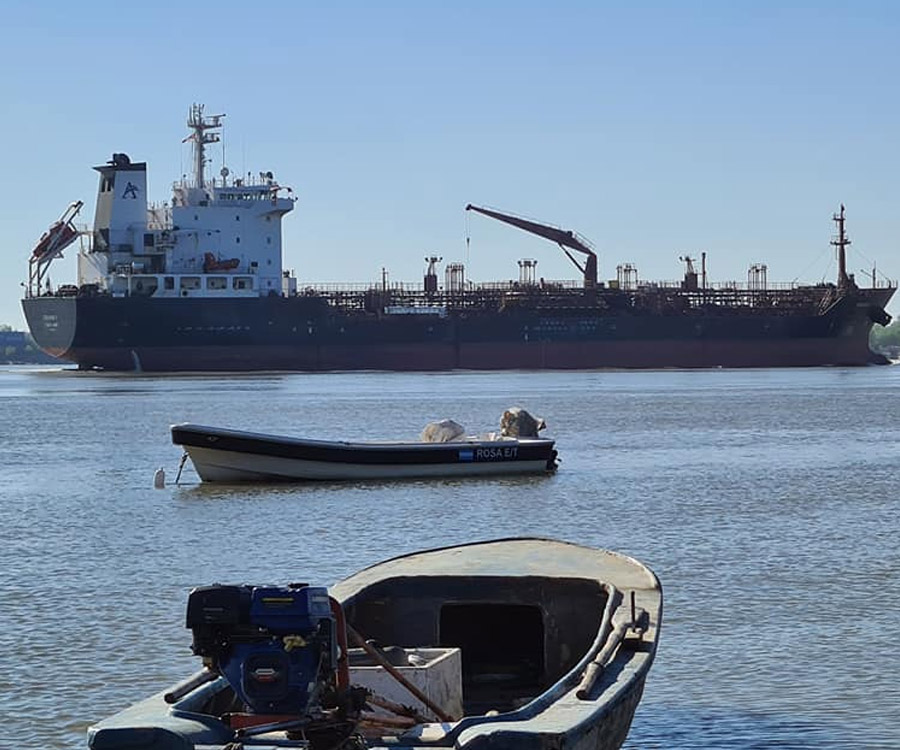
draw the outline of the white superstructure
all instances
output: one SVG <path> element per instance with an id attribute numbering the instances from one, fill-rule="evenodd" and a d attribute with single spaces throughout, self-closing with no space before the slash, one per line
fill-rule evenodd
<path id="1" fill-rule="evenodd" d="M 202 105 L 192 105 L 187 122 L 193 147 L 193 175 L 174 184 L 172 202 L 153 207 L 147 200 L 146 163 L 132 163 L 126 154 L 115 154 L 106 165 L 95 167 L 100 176 L 93 231 L 78 257 L 78 286 L 96 285 L 97 291 L 120 296 L 173 297 L 238 297 L 276 295 L 294 292 L 296 280 L 283 274 L 281 220 L 295 205 L 289 189 L 279 185 L 271 172 L 260 172 L 258 178 L 231 178 L 228 169 L 223 166 L 219 179 L 205 177 L 206 146 L 219 141 L 222 115 L 204 116 Z"/>

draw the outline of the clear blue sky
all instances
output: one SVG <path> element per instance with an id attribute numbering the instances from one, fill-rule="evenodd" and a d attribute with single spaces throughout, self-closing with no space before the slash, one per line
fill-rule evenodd
<path id="1" fill-rule="evenodd" d="M 285 221 L 285 263 L 305 282 L 371 281 L 386 267 L 393 281 L 420 280 L 428 253 L 468 263 L 468 277 L 478 281 L 515 278 L 518 258 L 537 258 L 540 277 L 574 279 L 579 275 L 556 246 L 463 210 L 470 201 L 577 230 L 599 249 L 601 279 L 614 277 L 617 263 L 632 262 L 644 279 L 679 279 L 679 255 L 707 250 L 710 281 L 745 280 L 750 263 L 766 262 L 770 281 L 821 281 L 835 276 L 831 215 L 844 201 L 853 245 L 849 270 L 870 269 L 874 260 L 891 279 L 900 276 L 897 240 L 900 235 L 900 3 L 890 2 L 495 2 L 389 2 L 147 3 L 85 2 L 72 5 L 0 0 L 0 134 L 6 170 L 0 188 L 5 230 L 1 250 L 0 322 L 25 327 L 19 304 L 30 248 L 72 199 L 85 200 L 84 221 L 92 221 L 97 174 L 90 169 L 120 150 L 149 164 L 150 197 L 161 201 L 189 163 L 184 122 L 191 102 L 205 103 L 207 113 L 226 113 L 226 157 L 232 172 L 270 170 L 301 199 Z M 74 280 L 74 249 L 50 272 L 54 285 Z"/>

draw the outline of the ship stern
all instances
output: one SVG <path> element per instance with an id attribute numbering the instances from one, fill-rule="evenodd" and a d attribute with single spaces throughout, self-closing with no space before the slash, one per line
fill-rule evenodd
<path id="1" fill-rule="evenodd" d="M 41 296 L 39 297 L 29 297 L 22 300 L 22 307 L 31 336 L 40 349 L 51 356 L 72 361 L 71 349 L 75 338 L 77 322 L 77 297 Z"/>

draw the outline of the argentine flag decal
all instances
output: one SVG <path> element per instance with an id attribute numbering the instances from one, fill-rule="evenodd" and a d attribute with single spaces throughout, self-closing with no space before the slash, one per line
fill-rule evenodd
<path id="1" fill-rule="evenodd" d="M 470 448 L 459 450 L 458 457 L 459 462 L 472 462 L 474 459 L 474 449 Z"/>

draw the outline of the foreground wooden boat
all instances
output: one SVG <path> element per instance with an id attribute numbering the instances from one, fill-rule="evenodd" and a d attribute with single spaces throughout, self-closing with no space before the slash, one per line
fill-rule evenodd
<path id="1" fill-rule="evenodd" d="M 535 438 L 465 439 L 440 443 L 414 442 L 354 442 L 311 440 L 189 424 L 171 426 L 172 442 L 183 447 L 203 481 L 213 482 L 340 480 L 483 476 L 505 474 L 532 474 L 552 472 L 557 465 L 553 439 Z"/>
<path id="2" fill-rule="evenodd" d="M 303 584 L 286 587 L 212 586 L 193 590 L 188 602 L 187 625 L 194 631 L 193 651 L 204 658 L 206 670 L 99 723 L 87 731 L 91 750 L 139 747 L 145 750 L 308 747 L 312 750 L 432 747 L 511 749 L 532 748 L 607 750 L 624 742 L 655 654 L 662 612 L 662 594 L 658 578 L 642 564 L 623 555 L 551 540 L 520 538 L 470 544 L 402 556 L 363 570 L 328 590 Z"/>

